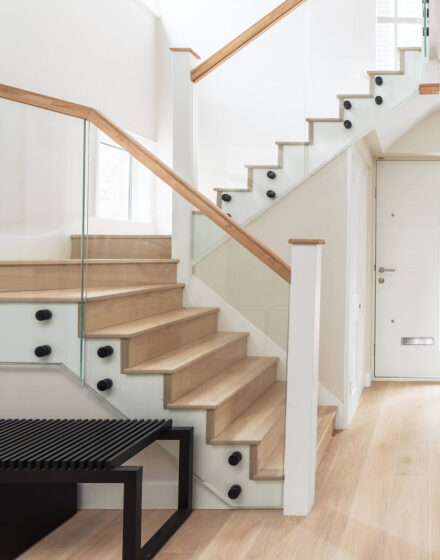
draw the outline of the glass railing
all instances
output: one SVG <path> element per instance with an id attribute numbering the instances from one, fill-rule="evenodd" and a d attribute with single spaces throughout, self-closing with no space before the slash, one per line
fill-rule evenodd
<path id="1" fill-rule="evenodd" d="M 362 12 L 355 3 L 348 7 L 351 26 L 342 25 L 337 28 L 331 48 L 327 50 L 325 40 L 333 6 L 306 2 L 261 36 L 196 83 L 199 115 L 198 119 L 199 189 L 239 223 L 247 226 L 339 154 L 367 135 L 393 110 L 417 93 L 420 79 L 420 59 L 421 33 L 420 3 L 394 2 L 392 10 L 378 13 L 378 25 L 383 27 L 384 38 L 374 36 L 363 22 L 370 8 Z M 195 216 L 194 225 L 199 241 L 194 256 L 199 257 L 215 247 L 219 240 L 218 232 L 202 217 Z M 382 40 L 387 42 L 387 65 L 376 67 L 374 54 L 377 47 L 382 49 Z M 344 64 L 334 64 L 340 56 Z"/>
<path id="2" fill-rule="evenodd" d="M 279 259 L 284 279 L 215 224 L 210 224 L 216 238 L 225 237 L 215 251 L 195 263 L 189 286 L 179 283 L 179 257 L 191 260 L 191 255 L 173 254 L 171 225 L 172 197 L 179 196 L 114 140 L 86 120 L 0 98 L 1 144 L 0 307 L 2 344 L 0 363 L 14 371 L 24 364 L 46 368 L 55 365 L 70 373 L 119 417 L 171 417 L 176 425 L 194 425 L 196 433 L 194 474 L 199 482 L 224 502 L 241 507 L 281 507 L 282 494 L 283 449 L 274 445 L 281 441 L 284 428 L 284 403 L 288 294 L 288 267 Z M 267 414 L 267 432 L 254 435 L 250 425 L 241 437 L 234 423 L 253 411 Z M 196 256 L 204 250 L 204 237 L 194 230 L 192 243 Z M 173 458 L 177 449 L 164 444 L 163 449 Z M 232 456 L 242 458 L 233 466 Z M 241 488 L 236 502 L 232 496 Z M 259 454 L 260 438 L 264 447 Z"/>
<path id="3" fill-rule="evenodd" d="M 423 0 L 423 49 L 424 57 L 429 57 L 429 3 L 427 0 Z"/>
<path id="4" fill-rule="evenodd" d="M 82 240 L 85 187 L 85 138 L 86 124 L 84 120 L 9 100 L 0 98 L 0 297 L 1 335 L 0 362 L 6 364 L 26 364 L 41 365 L 56 364 L 81 378 L 83 374 L 82 349 L 83 266 L 82 257 Z M 71 235 L 77 236 L 71 244 Z"/>
<path id="5" fill-rule="evenodd" d="M 288 283 L 212 222 L 203 216 L 212 231 L 223 243 L 205 259 L 200 259 L 194 266 L 190 287 L 179 283 L 179 259 L 187 255 L 172 254 L 171 236 L 180 234 L 171 230 L 172 190 L 116 143 L 90 124 L 87 130 L 88 155 L 84 247 L 84 293 L 85 383 L 94 394 L 120 414 L 129 417 L 170 417 L 178 425 L 195 426 L 195 477 L 220 499 L 234 505 L 227 492 L 236 483 L 244 490 L 238 504 L 244 507 L 259 506 L 280 507 L 282 492 L 282 453 L 275 458 L 281 473 L 276 480 L 258 480 L 259 471 L 265 467 L 254 458 L 255 451 L 247 443 L 222 434 L 239 415 L 268 394 L 275 409 L 274 435 L 282 431 L 285 368 L 287 339 Z M 203 250 L 204 237 L 194 230 L 192 243 L 196 255 Z M 227 459 L 235 452 L 241 453 L 242 461 L 239 468 L 232 468 Z M 172 445 L 164 442 L 159 445 L 173 458 L 178 452 Z M 220 393 L 225 390 L 224 403 L 212 390 L 218 384 Z M 266 441 L 267 455 L 271 456 L 271 441 Z M 255 480 L 249 477 L 249 469 L 254 469 Z M 212 398 L 219 399 L 212 409 Z"/>

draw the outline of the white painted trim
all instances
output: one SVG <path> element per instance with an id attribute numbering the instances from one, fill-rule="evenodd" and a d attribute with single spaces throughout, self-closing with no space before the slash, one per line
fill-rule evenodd
<path id="1" fill-rule="evenodd" d="M 309 513 L 315 501 L 315 485 L 317 430 L 318 384 L 319 366 L 319 342 L 322 245 L 293 245 L 292 250 L 292 274 L 290 294 L 289 317 L 288 365 L 287 374 L 286 421 L 285 455 L 284 462 L 284 515 L 304 516 Z"/>
<path id="2" fill-rule="evenodd" d="M 370 188 L 370 176 L 374 173 L 374 169 L 359 150 L 354 146 L 347 150 L 347 181 L 346 190 L 347 196 L 346 243 L 346 278 L 345 301 L 345 326 L 344 349 L 344 405 L 342 429 L 347 429 L 357 409 L 364 387 L 370 385 L 365 383 L 365 372 L 360 379 L 361 385 L 352 390 L 350 386 L 350 380 L 352 377 L 351 351 L 356 343 L 355 331 L 356 315 L 357 311 L 356 286 L 353 286 L 352 278 L 353 258 L 353 251 L 357 251 L 358 247 L 353 248 L 351 244 L 353 231 L 356 225 L 353 221 L 352 210 L 351 188 L 354 180 L 353 170 L 354 166 L 353 161 L 354 157 L 359 158 L 368 169 L 369 179 L 368 188 Z M 369 246 L 368 235 L 368 229 L 369 225 L 367 222 L 366 242 Z M 369 206 L 367 206 L 364 211 L 369 213 Z M 372 215 L 374 220 L 375 213 L 373 210 Z M 373 350 L 375 339 L 373 334 Z M 375 255 L 372 260 L 375 261 Z"/>
<path id="3" fill-rule="evenodd" d="M 371 387 L 372 377 L 372 372 L 370 371 L 366 372 L 364 372 L 363 377 L 363 383 L 364 387 Z"/>
<path id="4" fill-rule="evenodd" d="M 196 171 L 196 117 L 197 113 L 196 106 L 196 89 L 190 78 L 191 72 L 195 65 L 195 60 L 192 54 L 186 51 L 172 51 L 172 92 L 173 112 L 172 116 L 173 160 L 172 166 L 174 171 L 191 184 L 195 185 Z M 172 257 L 180 259 L 177 276 L 177 281 L 189 285 L 192 277 L 192 206 L 177 193 L 173 190 L 172 197 Z M 187 304 L 185 292 L 184 294 L 184 305 Z"/>
<path id="5" fill-rule="evenodd" d="M 416 378 L 410 377 L 409 378 L 403 377 L 374 377 L 373 380 L 376 381 L 382 381 L 387 382 L 385 381 L 407 382 L 415 382 L 413 383 L 420 382 L 440 382 L 440 377 L 420 377 Z"/>

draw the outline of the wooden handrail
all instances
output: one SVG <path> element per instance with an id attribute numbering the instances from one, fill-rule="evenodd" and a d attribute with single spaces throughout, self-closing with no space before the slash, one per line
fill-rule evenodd
<path id="1" fill-rule="evenodd" d="M 191 78 L 193 82 L 197 82 L 203 78 L 254 40 L 259 36 L 281 20 L 307 0 L 285 0 L 285 1 L 225 46 L 195 68 L 191 71 Z"/>
<path id="2" fill-rule="evenodd" d="M 235 240 L 286 281 L 290 282 L 291 271 L 289 265 L 259 240 L 228 216 L 206 197 L 194 188 L 132 137 L 95 109 L 28 91 L 0 84 L 0 97 L 56 112 L 88 120 L 126 150 L 130 154 L 159 178 Z"/>

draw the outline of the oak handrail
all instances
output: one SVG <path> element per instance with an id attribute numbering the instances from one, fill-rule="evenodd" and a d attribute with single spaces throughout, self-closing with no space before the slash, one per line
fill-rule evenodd
<path id="1" fill-rule="evenodd" d="M 254 40 L 259 36 L 281 20 L 307 0 L 285 0 L 282 4 L 266 15 L 256 23 L 238 36 L 225 46 L 195 68 L 191 71 L 191 78 L 193 82 L 197 82 L 203 78 Z"/>
<path id="2" fill-rule="evenodd" d="M 143 146 L 104 115 L 95 109 L 55 98 L 0 84 L 0 97 L 71 116 L 87 120 L 92 123 L 121 146 L 137 160 L 229 235 L 287 282 L 290 282 L 291 272 L 290 266 L 275 253 L 236 222 L 228 216 L 206 197 L 194 188 L 164 163 Z"/>

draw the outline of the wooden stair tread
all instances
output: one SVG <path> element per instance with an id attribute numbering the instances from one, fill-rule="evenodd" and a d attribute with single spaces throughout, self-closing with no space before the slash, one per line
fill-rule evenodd
<path id="1" fill-rule="evenodd" d="M 19 301 L 36 302 L 40 301 L 49 302 L 56 302 L 77 303 L 81 302 L 81 288 L 74 289 L 43 290 L 33 291 L 32 290 L 24 291 L 0 292 L 0 301 Z M 150 284 L 152 285 L 100 288 L 88 288 L 87 293 L 84 297 L 84 301 L 92 301 L 115 298 L 122 296 L 134 295 L 178 288 L 183 288 L 185 284 Z"/>
<path id="2" fill-rule="evenodd" d="M 334 406 L 319 406 L 318 409 L 317 435 L 317 445 L 318 447 L 322 439 L 329 427 L 333 422 L 334 418 L 335 418 L 338 407 Z"/>
<path id="3" fill-rule="evenodd" d="M 93 258 L 85 258 L 85 264 L 97 264 L 101 265 L 106 264 L 113 264 L 117 265 L 126 264 L 171 264 L 180 263 L 179 259 L 140 259 L 136 258 L 130 259 L 131 258 L 123 259 L 113 259 L 105 258 L 101 259 Z M 81 265 L 82 259 L 71 259 L 48 260 L 22 261 L 0 261 L 0 266 L 48 266 L 71 265 Z"/>
<path id="4" fill-rule="evenodd" d="M 324 456 L 326 450 L 333 436 L 335 419 L 338 408 L 334 406 L 319 406 L 318 409 L 317 438 L 316 465 L 316 469 L 318 468 Z"/>
<path id="5" fill-rule="evenodd" d="M 209 441 L 210 444 L 247 444 L 251 445 L 258 444 L 265 435 L 285 412 L 285 396 L 286 386 L 285 382 L 276 382 L 237 418 L 221 433 L 217 436 Z"/>
<path id="6" fill-rule="evenodd" d="M 284 480 L 284 445 L 282 446 L 278 446 L 264 464 L 257 474 L 253 476 L 254 480 Z"/>
<path id="7" fill-rule="evenodd" d="M 273 357 L 246 357 L 208 381 L 196 389 L 190 392 L 173 402 L 168 404 L 168 408 L 191 408 L 214 409 L 218 407 L 261 374 L 265 370 L 277 362 L 279 358 Z"/>
<path id="8" fill-rule="evenodd" d="M 182 323 L 191 319 L 205 316 L 211 313 L 217 313 L 220 308 L 212 308 L 197 307 L 193 308 L 183 308 L 145 318 L 114 325 L 87 333 L 87 337 L 94 338 L 130 338 L 165 327 Z"/>
<path id="9" fill-rule="evenodd" d="M 328 438 L 329 430 L 333 436 L 333 424 L 338 408 L 333 406 L 318 406 L 318 412 L 317 435 L 317 460 L 316 469 L 319 465 L 318 458 L 319 451 L 321 454 L 321 458 L 331 438 Z M 272 454 L 253 478 L 256 480 L 282 480 L 284 476 L 284 446 L 279 446 Z M 320 448 L 325 442 L 325 449 Z M 327 441 L 324 437 L 327 436 Z"/>
<path id="10" fill-rule="evenodd" d="M 84 236 L 85 240 L 90 239 L 135 239 L 171 239 L 171 235 L 154 234 L 150 235 L 142 235 L 144 234 L 138 235 L 134 234 L 130 235 L 116 234 L 88 234 Z M 81 239 L 83 235 L 79 234 L 72 234 L 70 239 Z"/>
<path id="11" fill-rule="evenodd" d="M 217 332 L 184 346 L 178 348 L 146 362 L 141 363 L 129 368 L 124 369 L 124 373 L 141 373 L 172 374 L 202 359 L 232 343 L 248 336 L 248 333 L 234 332 Z"/>

